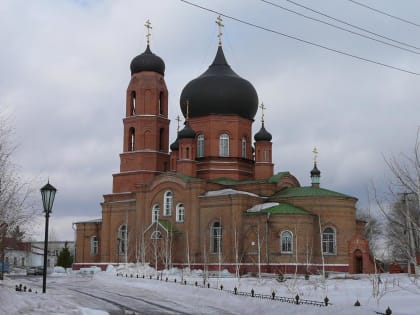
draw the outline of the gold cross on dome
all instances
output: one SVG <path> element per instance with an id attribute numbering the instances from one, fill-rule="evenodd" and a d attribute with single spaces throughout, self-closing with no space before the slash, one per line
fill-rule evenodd
<path id="1" fill-rule="evenodd" d="M 262 112 L 262 123 L 264 123 L 264 111 L 266 108 L 262 102 L 261 105 L 259 107 L 261 108 Z"/>
<path id="2" fill-rule="evenodd" d="M 147 36 L 146 34 L 147 41 L 147 45 L 151 44 L 150 43 L 150 39 L 151 35 L 150 31 L 152 28 L 151 23 L 149 19 L 148 18 L 144 26 L 146 27 L 147 31 Z"/>
<path id="3" fill-rule="evenodd" d="M 318 163 L 317 162 L 317 159 L 318 151 L 316 147 L 317 146 L 315 146 L 312 152 L 314 155 L 314 164 Z"/>
<path id="4" fill-rule="evenodd" d="M 218 26 L 218 34 L 219 42 L 219 46 L 222 46 L 222 39 L 221 39 L 223 34 L 222 31 L 222 27 L 224 27 L 224 25 L 222 23 L 222 19 L 220 15 L 219 15 L 217 19 L 216 23 Z"/>
<path id="5" fill-rule="evenodd" d="M 176 120 L 178 124 L 177 128 L 177 132 L 179 132 L 180 124 L 181 119 L 179 115 L 178 115 L 176 119 Z"/>

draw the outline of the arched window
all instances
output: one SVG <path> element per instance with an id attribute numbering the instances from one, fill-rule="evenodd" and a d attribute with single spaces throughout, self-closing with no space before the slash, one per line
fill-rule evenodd
<path id="1" fill-rule="evenodd" d="M 331 255 L 336 253 L 336 231 L 332 227 L 328 227 L 323 230 L 322 237 L 322 244 L 323 254 Z"/>
<path id="2" fill-rule="evenodd" d="M 210 249 L 211 253 L 221 253 L 222 249 L 221 244 L 222 246 L 222 228 L 220 222 L 214 222 L 211 227 L 210 236 Z"/>
<path id="3" fill-rule="evenodd" d="M 228 134 L 221 134 L 219 138 L 219 156 L 224 157 L 228 157 L 229 155 L 229 138 Z"/>
<path id="4" fill-rule="evenodd" d="M 118 239 L 117 237 L 118 245 L 118 253 L 119 255 L 123 255 L 126 253 L 127 249 L 127 235 L 128 237 L 127 230 L 127 226 L 124 224 L 120 226 L 118 230 Z"/>
<path id="5" fill-rule="evenodd" d="M 282 231 L 280 236 L 281 242 L 281 253 L 290 254 L 293 252 L 293 234 L 289 231 Z"/>
<path id="6" fill-rule="evenodd" d="M 154 231 L 151 235 L 151 239 L 158 240 L 156 239 L 161 239 L 162 237 L 162 235 L 160 231 Z"/>
<path id="7" fill-rule="evenodd" d="M 154 223 L 158 222 L 159 218 L 159 216 L 160 208 L 158 204 L 155 204 L 152 209 L 152 223 Z"/>
<path id="8" fill-rule="evenodd" d="M 91 239 L 90 245 L 91 249 L 90 251 L 92 256 L 96 256 L 98 253 L 98 238 L 96 236 L 92 236 Z"/>
<path id="9" fill-rule="evenodd" d="M 185 216 L 185 211 L 184 204 L 182 203 L 178 203 L 176 207 L 176 222 L 184 222 Z"/>
<path id="10" fill-rule="evenodd" d="M 204 136 L 203 134 L 199 134 L 197 138 L 197 158 L 204 157 Z"/>
<path id="11" fill-rule="evenodd" d="M 246 137 L 242 137 L 241 154 L 242 158 L 246 158 L 247 156 L 247 146 Z"/>
<path id="12" fill-rule="evenodd" d="M 171 191 L 166 191 L 164 194 L 164 216 L 169 216 L 171 215 L 173 200 L 173 195 Z"/>
<path id="13" fill-rule="evenodd" d="M 130 113 L 132 116 L 136 114 L 136 93 L 137 92 L 133 91 L 131 93 L 131 108 Z"/>
<path id="14" fill-rule="evenodd" d="M 128 151 L 134 151 L 135 149 L 135 128 L 131 127 L 129 130 L 129 144 Z"/>

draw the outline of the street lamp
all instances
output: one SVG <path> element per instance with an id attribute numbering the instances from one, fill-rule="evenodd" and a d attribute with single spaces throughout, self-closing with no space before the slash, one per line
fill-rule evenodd
<path id="1" fill-rule="evenodd" d="M 57 190 L 49 182 L 41 188 L 41 192 L 43 204 L 44 211 L 46 219 L 45 227 L 44 248 L 44 252 L 43 273 L 43 293 L 47 292 L 46 291 L 46 285 L 47 265 L 48 243 L 48 232 L 49 216 L 51 212 L 55 196 Z"/>

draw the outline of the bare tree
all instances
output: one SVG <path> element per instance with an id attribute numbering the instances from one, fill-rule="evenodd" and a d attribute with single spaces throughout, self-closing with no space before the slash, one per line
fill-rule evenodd
<path id="1" fill-rule="evenodd" d="M 2 236 L 0 239 L 0 252 L 4 257 L 4 243 L 6 236 L 11 235 L 18 227 L 23 229 L 21 232 L 28 228 L 28 225 L 32 220 L 35 214 L 31 205 L 30 200 L 31 195 L 34 190 L 28 182 L 22 179 L 18 172 L 17 166 L 12 162 L 12 155 L 16 147 L 11 142 L 12 130 L 5 116 L 0 112 L 0 225 L 2 228 Z"/>
<path id="2" fill-rule="evenodd" d="M 391 172 L 392 178 L 388 186 L 387 198 L 380 199 L 375 190 L 375 195 L 377 203 L 386 220 L 386 234 L 388 246 L 393 257 L 401 259 L 406 259 L 409 264 L 417 265 L 416 257 L 420 252 L 420 127 L 418 127 L 415 144 L 411 153 L 407 154 L 401 153 L 398 157 L 384 158 L 386 164 Z"/>

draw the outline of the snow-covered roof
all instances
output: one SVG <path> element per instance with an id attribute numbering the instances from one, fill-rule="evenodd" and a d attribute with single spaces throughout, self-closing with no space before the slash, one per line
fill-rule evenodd
<path id="1" fill-rule="evenodd" d="M 217 196 L 232 195 L 243 194 L 256 197 L 260 197 L 260 196 L 254 193 L 243 191 L 231 189 L 220 189 L 222 190 L 209 191 L 204 194 L 204 196 L 208 197 Z"/>
<path id="2" fill-rule="evenodd" d="M 279 205 L 279 203 L 277 202 L 267 202 L 269 203 L 264 203 L 255 205 L 252 207 L 246 210 L 246 212 L 259 212 L 265 209 Z"/>

